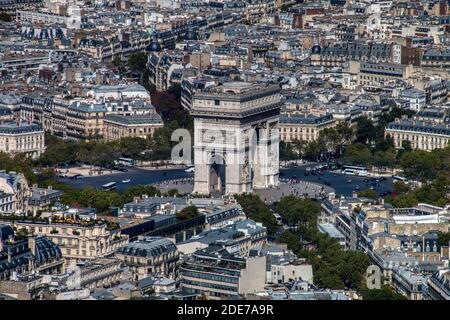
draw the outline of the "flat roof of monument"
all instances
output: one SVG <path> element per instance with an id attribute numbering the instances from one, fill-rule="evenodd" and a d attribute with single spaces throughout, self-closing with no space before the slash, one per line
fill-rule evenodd
<path id="1" fill-rule="evenodd" d="M 252 83 L 253 82 L 244 82 L 234 81 L 232 82 L 226 82 L 222 84 L 222 86 L 228 88 L 239 89 L 248 88 L 256 84 Z"/>

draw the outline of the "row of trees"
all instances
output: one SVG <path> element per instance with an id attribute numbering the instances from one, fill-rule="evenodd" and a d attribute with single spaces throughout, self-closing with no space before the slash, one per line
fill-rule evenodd
<path id="1" fill-rule="evenodd" d="M 321 288 L 342 289 L 347 288 L 357 290 L 366 299 L 374 300 L 381 299 L 405 299 L 400 295 L 396 294 L 387 286 L 377 290 L 368 290 L 365 285 L 365 273 L 370 263 L 368 256 L 361 252 L 343 250 L 336 240 L 318 231 L 317 226 L 317 219 L 320 212 L 320 205 L 311 199 L 301 199 L 291 195 L 282 198 L 275 205 L 275 211 L 279 213 L 285 222 L 295 227 L 281 233 L 277 238 L 277 242 L 285 243 L 299 257 L 305 258 L 313 267 L 315 285 Z M 279 228 L 270 209 L 254 194 L 243 194 L 235 198 L 240 203 L 248 217 L 264 224 L 272 235 Z"/>
<path id="2" fill-rule="evenodd" d="M 111 207 L 121 207 L 125 204 L 133 201 L 134 197 L 138 197 L 143 195 L 154 196 L 162 196 L 161 192 L 153 186 L 136 185 L 129 188 L 125 192 L 120 193 L 113 191 L 106 191 L 90 187 L 86 187 L 81 189 L 74 188 L 66 185 L 61 185 L 57 184 L 56 188 L 65 192 L 64 193 L 60 200 L 64 204 L 77 208 L 89 208 L 87 207 L 95 208 L 99 214 L 109 215 Z M 172 189 L 167 191 L 164 195 L 171 196 L 178 195 L 177 190 Z"/>
<path id="3" fill-rule="evenodd" d="M 269 235 L 274 235 L 278 226 L 277 222 L 274 216 L 270 210 L 267 206 L 257 195 L 249 193 L 237 195 L 235 197 L 236 200 L 241 206 L 248 219 L 251 219 L 257 222 L 261 222 L 268 230 Z"/>
<path id="4" fill-rule="evenodd" d="M 323 288 L 342 289 L 346 288 L 357 289 L 362 288 L 365 271 L 369 264 L 369 258 L 363 253 L 351 251 L 344 251 L 340 246 L 336 240 L 325 234 L 319 232 L 317 228 L 317 221 L 320 210 L 320 205 L 316 202 L 310 199 L 301 199 L 291 195 L 282 198 L 276 205 L 276 210 L 288 224 L 298 227 L 289 231 L 285 231 L 279 236 L 278 241 L 286 243 L 291 250 L 300 257 L 306 258 L 308 262 L 312 264 L 314 273 L 314 281 L 316 285 Z"/>
<path id="5" fill-rule="evenodd" d="M 37 182 L 37 177 L 33 170 L 33 163 L 32 159 L 28 157 L 24 154 L 19 153 L 12 157 L 8 154 L 4 152 L 0 151 L 0 170 L 4 170 L 8 172 L 13 171 L 23 173 L 29 182 L 33 183 Z"/>
<path id="6" fill-rule="evenodd" d="M 350 144 L 354 137 L 354 130 L 346 123 L 339 123 L 335 128 L 327 128 L 321 131 L 317 140 L 306 143 L 296 140 L 290 143 L 280 142 L 280 159 L 285 161 L 298 159 L 300 157 L 304 158 L 308 160 L 315 161 L 324 157 L 328 158 L 331 156 L 338 156 L 342 154 L 345 145 Z"/>
<path id="7" fill-rule="evenodd" d="M 430 182 L 425 183 L 420 187 L 412 189 L 407 185 L 401 182 L 395 182 L 394 187 L 395 195 L 390 195 L 386 197 L 386 201 L 390 203 L 395 207 L 401 208 L 402 207 L 411 207 L 415 206 L 419 203 L 428 203 L 434 205 L 443 207 L 449 203 L 447 195 L 450 187 L 450 180 L 445 176 L 440 176 Z"/>
<path id="8" fill-rule="evenodd" d="M 293 160 L 301 157 L 310 161 L 325 160 L 332 158 L 337 158 L 343 156 L 342 160 L 344 164 L 383 167 L 392 167 L 396 165 L 401 155 L 406 151 L 411 151 L 411 144 L 406 142 L 403 150 L 397 154 L 393 140 L 389 135 L 385 136 L 385 128 L 388 122 L 392 122 L 396 118 L 404 115 L 411 116 L 414 112 L 395 107 L 388 113 L 384 114 L 379 118 L 378 125 L 374 125 L 373 121 L 365 117 L 359 117 L 356 121 L 356 127 L 351 127 L 346 123 L 339 123 L 335 128 L 326 128 L 320 132 L 318 139 L 307 143 L 296 141 L 280 144 L 280 160 Z"/>
<path id="9" fill-rule="evenodd" d="M 275 206 L 275 211 L 279 213 L 285 222 L 292 226 L 296 226 L 295 231 L 284 231 L 277 238 L 278 242 L 286 243 L 291 250 L 300 257 L 306 258 L 308 262 L 312 264 L 314 273 L 314 280 L 316 285 L 323 288 L 342 289 L 346 288 L 359 289 L 364 289 L 363 281 L 365 272 L 369 264 L 369 259 L 364 253 L 351 251 L 344 251 L 335 239 L 319 232 L 317 228 L 317 220 L 320 210 L 320 205 L 311 199 L 301 199 L 291 195 L 281 198 Z M 248 218 L 261 222 L 268 228 L 271 234 L 275 234 L 278 226 L 270 209 L 255 194 L 243 194 L 235 198 L 241 205 Z"/>

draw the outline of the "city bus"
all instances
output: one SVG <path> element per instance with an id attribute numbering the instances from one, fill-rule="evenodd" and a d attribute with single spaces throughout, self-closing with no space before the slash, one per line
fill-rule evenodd
<path id="1" fill-rule="evenodd" d="M 368 172 L 366 168 L 362 166 L 343 166 L 342 169 L 342 173 L 345 174 L 359 176 L 367 176 L 368 174 Z"/>
<path id="2" fill-rule="evenodd" d="M 102 190 L 107 191 L 112 191 L 116 189 L 116 182 L 109 182 L 109 183 L 102 185 Z"/>
<path id="3" fill-rule="evenodd" d="M 408 179 L 404 177 L 398 176 L 393 175 L 392 178 L 393 182 L 399 181 L 404 183 L 407 184 L 408 184 L 409 180 Z"/>
<path id="4" fill-rule="evenodd" d="M 122 158 L 117 158 L 119 159 L 115 161 L 116 165 L 120 165 L 127 166 L 131 167 L 135 165 L 135 160 L 131 159 L 132 158 L 128 158 L 120 157 Z"/>

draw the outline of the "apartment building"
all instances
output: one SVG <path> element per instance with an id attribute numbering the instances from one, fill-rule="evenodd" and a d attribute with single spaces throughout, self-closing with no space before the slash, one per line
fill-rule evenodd
<path id="1" fill-rule="evenodd" d="M 167 239 L 159 237 L 139 237 L 137 241 L 131 242 L 124 246 L 118 249 L 115 256 L 121 261 L 128 266 L 130 266 L 133 273 L 133 277 L 136 281 L 152 275 L 167 276 L 173 276 L 175 272 L 175 268 L 179 257 L 179 253 L 174 243 Z"/>
<path id="2" fill-rule="evenodd" d="M 417 88 L 409 88 L 411 89 L 406 89 L 400 92 L 400 98 L 405 100 L 408 101 L 409 107 L 412 110 L 418 112 L 425 108 L 426 104 L 426 95 L 424 91 L 416 89 Z"/>
<path id="3" fill-rule="evenodd" d="M 428 288 L 428 295 L 431 300 L 450 300 L 450 273 L 449 269 L 444 269 L 436 272 L 429 278 L 427 282 Z"/>
<path id="4" fill-rule="evenodd" d="M 412 148 L 421 150 L 430 151 L 437 148 L 443 148 L 447 146 L 450 140 L 450 128 L 449 124 L 439 124 L 413 120 L 401 119 L 396 119 L 395 121 L 388 124 L 385 131 L 386 135 L 389 134 L 393 139 L 396 148 L 401 148 L 403 141 L 407 140 L 411 142 Z"/>
<path id="5" fill-rule="evenodd" d="M 70 17 L 63 15 L 61 15 L 50 12 L 26 11 L 28 10 L 16 10 L 16 20 L 20 22 L 42 23 L 47 24 L 62 24 L 64 25 L 68 23 Z"/>
<path id="6" fill-rule="evenodd" d="M 27 123 L 28 122 L 8 122 L 0 124 L 0 151 L 3 151 L 13 156 L 19 153 L 23 153 L 35 159 L 39 157 L 45 151 L 44 134 L 44 130 L 40 125 Z"/>
<path id="7" fill-rule="evenodd" d="M 281 141 L 290 142 L 295 140 L 309 142 L 318 139 L 321 131 L 327 128 L 332 128 L 338 123 L 333 117 L 333 115 L 329 114 L 318 116 L 307 114 L 288 113 L 280 116 L 279 129 Z"/>
<path id="8" fill-rule="evenodd" d="M 126 137 L 134 137 L 146 139 L 154 134 L 155 130 L 164 126 L 162 118 L 156 113 L 145 115 L 136 115 L 128 116 L 108 114 L 104 119 L 104 139 L 107 141 L 117 140 Z"/>
<path id="9" fill-rule="evenodd" d="M 347 61 L 368 61 L 376 63 L 400 63 L 401 53 L 401 49 L 399 45 L 395 43 L 379 42 L 351 41 L 346 42 L 338 42 L 327 44 L 322 47 L 317 45 L 312 48 L 311 59 L 311 65 L 320 66 L 336 67 L 337 66 L 344 66 Z"/>
<path id="10" fill-rule="evenodd" d="M 28 209 L 28 201 L 31 196 L 31 192 L 27 181 L 25 177 L 22 173 L 11 172 L 7 173 L 3 171 L 0 171 L 0 208 L 3 208 L 4 211 L 0 210 L 0 214 L 24 214 Z"/>
<path id="11" fill-rule="evenodd" d="M 191 254 L 200 249 L 213 245 L 218 245 L 227 250 L 228 252 L 240 257 L 244 257 L 248 256 L 253 247 L 261 247 L 266 244 L 267 238 L 267 229 L 260 223 L 256 223 L 252 220 L 243 220 L 222 228 L 209 230 L 200 233 L 188 240 L 177 244 L 178 250 L 184 254 Z"/>
<path id="12" fill-rule="evenodd" d="M 77 223 L 25 221 L 19 221 L 14 224 L 19 229 L 24 228 L 30 235 L 45 235 L 53 242 L 59 246 L 63 257 L 69 265 L 74 264 L 80 261 L 91 260 L 101 257 L 106 257 L 111 255 L 122 246 L 128 244 L 128 235 L 123 235 L 118 231 L 108 230 L 106 223 L 97 221 L 86 221 Z"/>
<path id="13" fill-rule="evenodd" d="M 195 252 L 184 262 L 180 268 L 181 278 L 181 288 L 187 292 L 194 294 L 205 294 L 211 299 L 221 299 L 238 295 L 244 295 L 263 290 L 265 285 L 266 275 L 266 256 L 259 256 L 248 258 L 239 258 L 229 253 L 220 246 L 209 246 L 208 248 L 202 249 Z"/>
<path id="14" fill-rule="evenodd" d="M 90 290 L 94 290 L 100 287 L 111 285 L 119 282 L 123 271 L 121 267 L 121 263 L 119 260 L 112 258 L 100 258 L 96 259 L 90 260 L 82 264 L 78 264 L 77 266 L 70 266 L 67 273 L 54 280 L 59 281 L 60 285 L 63 285 L 70 290 L 78 289 L 81 288 Z M 79 270 L 78 277 L 70 277 L 69 271 L 75 271 L 75 267 Z"/>
<path id="15" fill-rule="evenodd" d="M 408 79 L 412 75 L 413 67 L 412 65 L 405 65 L 390 63 L 377 63 L 371 62 L 349 61 L 349 72 L 353 74 L 357 74 L 357 85 L 361 86 L 365 86 L 380 87 L 390 80 L 403 79 Z"/>
<path id="16" fill-rule="evenodd" d="M 67 109 L 66 120 L 66 132 L 67 138 L 76 140 L 83 139 L 93 139 L 102 137 L 104 132 L 104 118 L 107 112 L 105 104 L 101 103 L 90 103 L 78 101 L 73 101 Z"/>
<path id="17" fill-rule="evenodd" d="M 26 239 L 15 239 L 13 229 L 8 225 L 0 225 L 0 280 L 8 280 L 19 275 L 35 272 L 42 274 L 55 274 L 64 270 L 64 264 L 59 247 L 47 238 L 43 236 L 33 237 Z"/>
<path id="18" fill-rule="evenodd" d="M 444 68 L 448 68 L 450 65 L 450 49 L 440 50 L 430 49 L 424 53 L 422 57 L 421 66 L 426 67 Z"/>
<path id="19" fill-rule="evenodd" d="M 43 52 L 24 52 L 20 53 L 13 53 L 5 54 L 0 57 L 0 69 L 4 69 L 10 72 L 19 73 L 23 73 L 37 71 L 41 64 L 48 64 L 50 61 L 50 57 L 49 53 Z"/>

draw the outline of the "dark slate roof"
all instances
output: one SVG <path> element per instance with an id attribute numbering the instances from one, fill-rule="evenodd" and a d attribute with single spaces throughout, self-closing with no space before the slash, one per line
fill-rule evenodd
<path id="1" fill-rule="evenodd" d="M 398 122 L 392 122 L 387 125 L 387 129 L 395 130 L 412 131 L 426 133 L 436 134 L 450 136 L 450 129 L 449 125 L 436 124 L 434 125 L 420 121 L 401 120 Z"/>
<path id="2" fill-rule="evenodd" d="M 134 125 L 143 124 L 141 125 L 150 124 L 162 124 L 163 122 L 160 116 L 156 113 L 151 113 L 153 114 L 143 115 L 130 115 L 132 116 L 116 115 L 111 114 L 105 116 L 105 120 L 107 121 L 114 122 L 127 125 Z"/>
<path id="3" fill-rule="evenodd" d="M 61 252 L 59 247 L 46 237 L 42 236 L 43 237 L 36 237 L 35 240 L 35 257 L 36 261 L 40 264 L 42 264 L 52 259 L 61 257 Z"/>
<path id="4" fill-rule="evenodd" d="M 89 104 L 84 102 L 76 101 L 72 103 L 71 103 L 68 109 L 84 112 L 96 112 L 94 113 L 101 112 L 106 112 L 107 110 L 105 105 L 103 104 Z"/>
<path id="5" fill-rule="evenodd" d="M 15 122 L 5 122 L 7 123 L 0 124 L 0 133 L 9 134 L 18 134 L 34 132 L 43 131 L 43 129 L 41 125 L 35 124 L 31 124 L 24 122 L 18 124 Z"/>
<path id="6" fill-rule="evenodd" d="M 11 226 L 9 225 L 0 225 L 0 241 L 3 241 L 8 239 L 9 237 L 14 235 L 14 232 Z"/>
<path id="7" fill-rule="evenodd" d="M 0 116 L 2 116 L 11 115 L 12 113 L 12 112 L 9 108 L 1 107 L 0 105 Z"/>
<path id="8" fill-rule="evenodd" d="M 280 123 L 295 124 L 319 124 L 334 120 L 332 115 L 327 115 L 319 117 L 311 115 L 307 115 L 307 116 L 300 114 L 293 114 L 289 116 L 285 115 L 281 115 L 280 118 Z"/>
<path id="9" fill-rule="evenodd" d="M 162 255 L 167 253 L 172 252 L 177 250 L 176 246 L 169 240 L 164 238 L 156 237 L 146 237 L 144 238 L 130 243 L 125 246 L 118 249 L 118 252 L 122 254 L 127 255 L 143 257 L 154 257 Z"/>
<path id="10" fill-rule="evenodd" d="M 425 96 L 425 92 L 421 90 L 414 88 L 409 88 L 411 89 L 406 89 L 402 91 L 401 90 L 400 97 L 405 98 L 403 97 L 414 98 L 420 98 L 420 97 L 424 98 Z"/>

